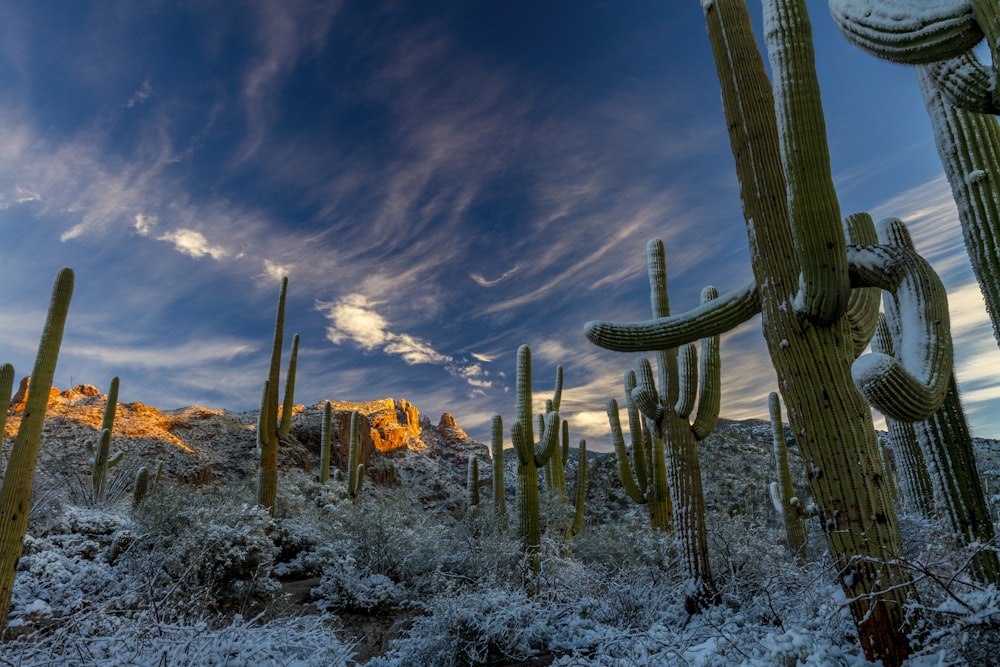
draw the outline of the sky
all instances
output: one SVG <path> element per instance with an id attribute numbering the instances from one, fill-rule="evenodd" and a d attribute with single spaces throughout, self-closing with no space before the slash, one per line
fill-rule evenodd
<path id="1" fill-rule="evenodd" d="M 633 356 L 597 349 L 581 333 L 586 320 L 646 320 L 649 310 L 644 244 L 653 236 L 665 240 L 672 312 L 693 308 L 707 283 L 726 291 L 751 278 L 745 226 L 700 2 L 341 0 L 95 2 L 0 3 L 0 358 L 13 363 L 20 378 L 30 372 L 53 279 L 61 266 L 75 269 L 76 285 L 54 383 L 62 388 L 88 382 L 106 390 L 112 375 L 121 377 L 120 400 L 170 409 L 194 404 L 236 410 L 256 409 L 268 365 L 280 276 L 289 276 L 286 335 L 301 334 L 295 401 L 407 399 L 435 423 L 447 410 L 472 437 L 487 442 L 493 413 L 513 421 L 516 349 L 531 346 L 536 397 L 550 395 L 557 364 L 564 367 L 563 411 L 572 435 L 598 450 L 610 447 L 604 401 L 623 397 L 622 376 Z M 839 37 L 822 3 L 810 3 L 834 176 L 843 212 L 902 217 L 949 288 L 958 382 L 975 436 L 1000 438 L 999 352 L 964 250 L 954 207 L 913 71 L 863 54 Z M 722 337 L 723 418 L 767 418 L 767 393 L 776 387 L 757 317 Z"/>

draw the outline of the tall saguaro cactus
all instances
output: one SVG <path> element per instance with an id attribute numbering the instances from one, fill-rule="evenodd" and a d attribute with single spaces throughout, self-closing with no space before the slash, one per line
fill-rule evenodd
<path id="1" fill-rule="evenodd" d="M 826 538 L 867 657 L 888 666 L 901 664 L 912 651 L 905 629 L 904 607 L 914 588 L 900 557 L 901 537 L 885 481 L 868 402 L 884 414 L 912 421 L 930 416 L 944 400 L 951 371 L 951 343 L 945 291 L 931 267 L 911 250 L 890 246 L 846 243 L 830 172 L 819 90 L 813 61 L 811 31 L 804 0 L 764 0 L 765 37 L 774 81 L 773 91 L 743 0 L 715 0 L 703 4 L 740 186 L 754 277 L 753 285 L 738 288 L 687 313 L 634 324 L 590 322 L 585 330 L 597 345 L 624 352 L 664 350 L 729 330 L 761 311 L 764 336 L 792 428 L 811 475 L 810 483 Z M 903 295 L 909 309 L 904 336 L 908 353 L 902 360 L 872 353 L 857 357 L 848 314 L 850 289 L 871 286 Z"/>
<path id="2" fill-rule="evenodd" d="M 286 276 L 281 283 L 268 378 L 264 385 L 257 431 L 258 448 L 260 457 L 258 479 L 258 504 L 273 516 L 277 493 L 277 468 L 279 443 L 288 436 L 292 421 L 295 376 L 298 350 L 299 334 L 294 334 L 293 339 L 280 419 L 278 415 L 279 409 L 279 383 L 283 338 L 286 294 L 288 281 Z"/>
<path id="3" fill-rule="evenodd" d="M 16 565 L 21 556 L 28 520 L 36 463 L 41 441 L 42 428 L 74 285 L 74 272 L 65 267 L 58 273 L 54 286 L 47 316 L 30 379 L 27 400 L 14 445 L 11 450 L 0 489 L 0 633 L 5 627 L 10 604 Z M 9 404 L 14 370 L 8 363 L 0 371 L 0 398 L 4 421 Z"/>
<path id="4" fill-rule="evenodd" d="M 119 390 L 119 379 L 116 375 L 111 380 L 99 435 L 95 440 L 88 440 L 85 445 L 88 460 L 92 468 L 92 490 L 94 501 L 99 502 L 104 499 L 106 486 L 108 470 L 120 463 L 123 458 L 123 452 L 110 453 L 111 437 L 113 430 Z"/>
<path id="5" fill-rule="evenodd" d="M 797 565 L 804 567 L 807 561 L 807 532 L 804 520 L 811 514 L 802 503 L 795 491 L 790 469 L 779 395 L 772 391 L 769 396 L 769 409 L 772 428 L 772 437 L 776 467 L 777 481 L 771 483 L 770 490 L 773 504 L 783 518 L 788 546 Z"/>
<path id="6" fill-rule="evenodd" d="M 512 441 L 518 458 L 518 481 L 517 488 L 518 530 L 528 561 L 532 579 L 540 572 L 539 552 L 541 541 L 541 527 L 539 503 L 538 469 L 546 465 L 557 449 L 559 425 L 559 413 L 553 410 L 545 415 L 543 428 L 539 442 L 535 442 L 533 424 L 531 354 L 528 345 L 521 345 L 517 352 L 516 385 L 517 415 L 511 430 Z M 534 591 L 534 581 L 528 581 L 528 589 Z"/>
<path id="7" fill-rule="evenodd" d="M 494 514 L 499 526 L 505 530 L 507 526 L 507 514 L 503 446 L 503 424 L 501 415 L 493 415 L 491 422 L 491 453 L 492 487 Z"/>

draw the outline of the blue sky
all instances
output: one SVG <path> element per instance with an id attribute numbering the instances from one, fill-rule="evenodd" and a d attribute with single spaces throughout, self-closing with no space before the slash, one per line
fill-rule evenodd
<path id="1" fill-rule="evenodd" d="M 407 398 L 434 421 L 447 410 L 476 438 L 487 440 L 491 414 L 513 415 L 514 352 L 522 342 L 533 347 L 537 394 L 549 392 L 556 363 L 565 367 L 564 413 L 574 434 L 600 449 L 608 444 L 604 401 L 621 395 L 621 376 L 632 357 L 596 349 L 581 335 L 584 321 L 645 319 L 649 310 L 644 245 L 654 235 L 666 241 L 673 312 L 696 306 L 701 286 L 735 287 L 751 276 L 746 235 L 700 2 L 441 1 L 219 2 L 5 2 L 0 12 L 0 357 L 29 373 L 51 284 L 59 266 L 75 268 L 77 285 L 55 383 L 61 387 L 121 377 L 121 398 L 167 409 L 193 404 L 232 409 L 256 408 L 267 365 L 280 275 L 290 276 L 286 333 L 302 334 L 296 400 Z M 960 385 L 975 434 L 1000 438 L 1000 394 L 995 377 L 999 353 L 974 284 L 913 72 L 876 60 L 845 44 L 819 2 L 813 17 L 834 172 L 843 211 L 902 216 L 951 289 Z M 774 383 L 757 319 L 723 337 L 723 417 L 767 417 L 766 398 Z"/>

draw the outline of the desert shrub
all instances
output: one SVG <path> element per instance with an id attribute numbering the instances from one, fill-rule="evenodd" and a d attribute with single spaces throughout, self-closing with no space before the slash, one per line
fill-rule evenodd
<path id="1" fill-rule="evenodd" d="M 236 491 L 222 487 L 214 489 L 174 486 L 163 489 L 154 503 L 143 503 L 136 519 L 136 531 L 139 536 L 122 560 L 132 566 L 132 572 L 144 582 L 152 603 L 166 606 L 163 611 L 171 618 L 170 609 L 181 615 L 192 608 L 209 612 L 257 610 L 272 600 L 280 585 L 270 574 L 278 549 L 269 535 L 274 523 L 265 511 Z"/>

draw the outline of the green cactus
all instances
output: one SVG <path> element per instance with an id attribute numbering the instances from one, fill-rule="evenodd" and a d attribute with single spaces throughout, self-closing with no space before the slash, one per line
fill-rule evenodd
<path id="1" fill-rule="evenodd" d="M 96 440 L 88 440 L 85 444 L 87 459 L 91 466 L 92 474 L 92 492 L 94 501 L 98 503 L 102 502 L 105 496 L 108 470 L 119 464 L 123 458 L 123 452 L 119 451 L 112 455 L 110 449 L 119 389 L 119 379 L 116 375 L 111 381 L 99 436 Z"/>
<path id="2" fill-rule="evenodd" d="M 330 401 L 325 401 L 323 407 L 321 433 L 320 462 L 319 483 L 324 484 L 329 480 L 330 472 L 331 451 L 332 439 L 332 406 Z"/>
<path id="3" fill-rule="evenodd" d="M 133 512 L 141 504 L 148 494 L 150 481 L 150 471 L 148 467 L 142 465 L 137 472 L 133 492 L 133 497 L 132 506 Z"/>
<path id="4" fill-rule="evenodd" d="M 357 504 L 360 500 L 365 473 L 365 465 L 360 460 L 360 414 L 355 410 L 351 414 L 347 470 L 346 480 L 348 496 Z"/>
<path id="5" fill-rule="evenodd" d="M 895 62 L 919 66 L 926 70 L 928 81 L 953 105 L 973 113 L 1000 114 L 1000 102 L 995 84 L 999 65 L 997 51 L 1000 46 L 1000 17 L 996 3 L 989 0 L 971 0 L 965 3 L 929 2 L 922 0 L 905 0 L 889 3 L 872 0 L 829 0 L 831 15 L 847 40 L 875 56 Z M 988 67 L 980 62 L 973 49 L 985 36 L 992 58 L 992 66 Z"/>
<path id="6" fill-rule="evenodd" d="M 491 422 L 491 451 L 492 487 L 494 514 L 498 523 L 504 530 L 507 526 L 507 515 L 503 445 L 503 424 L 501 415 L 493 415 Z"/>
<path id="7" fill-rule="evenodd" d="M 475 512 L 478 508 L 480 503 L 479 482 L 479 472 L 478 459 L 475 454 L 470 454 L 467 467 L 467 503 L 470 514 Z"/>
<path id="8" fill-rule="evenodd" d="M 7 416 L 9 410 L 15 373 L 15 369 L 10 363 L 4 362 L 0 367 L 0 438 L 2 438 L 4 433 Z"/>
<path id="9" fill-rule="evenodd" d="M 587 476 L 587 464 L 586 441 L 581 439 L 579 443 L 579 448 L 573 519 L 567 531 L 566 536 L 567 541 L 571 540 L 582 531 L 585 517 L 586 490 L 588 477 Z"/>
<path id="10" fill-rule="evenodd" d="M 27 525 L 37 458 L 41 442 L 42 428 L 74 285 L 74 275 L 72 269 L 64 268 L 58 273 L 53 289 L 49 308 L 30 379 L 27 401 L 15 441 L 11 449 L 0 490 L 0 516 L 4 517 L 0 525 L 0 633 L 5 628 L 10 604 L 16 565 L 21 556 Z M 13 368 L 5 364 L 0 375 L 0 389 L 6 388 L 1 399 L 8 407 L 13 378 Z"/>
<path id="11" fill-rule="evenodd" d="M 907 507 L 926 519 L 934 518 L 933 485 L 920 447 L 915 434 L 913 424 L 886 417 L 888 447 L 892 448 L 898 474 L 901 495 Z M 871 342 L 873 351 L 889 355 L 894 354 L 887 323 L 884 314 L 879 314 L 876 333 Z"/>
<path id="12" fill-rule="evenodd" d="M 627 496 L 634 502 L 647 505 L 651 529 L 668 532 L 672 530 L 672 505 L 666 477 L 666 468 L 662 437 L 654 441 L 644 427 L 632 399 L 632 392 L 636 385 L 635 372 L 630 369 L 625 374 L 626 408 L 630 425 L 630 447 L 626 447 L 619 415 L 619 408 L 615 399 L 607 399 L 607 411 L 618 465 L 619 475 Z M 629 448 L 631 452 L 631 466 L 629 458 Z"/>
<path id="13" fill-rule="evenodd" d="M 867 403 L 896 419 L 927 419 L 945 399 L 952 364 L 946 293 L 930 266 L 910 249 L 877 245 L 847 245 L 832 180 L 812 48 L 811 31 L 804 0 L 768 0 L 764 3 L 765 37 L 774 84 L 772 88 L 745 3 L 739 0 L 715 0 L 703 3 L 739 180 L 755 284 L 738 288 L 687 313 L 640 323 L 591 322 L 586 327 L 588 337 L 600 346 L 625 352 L 672 349 L 706 336 L 724 333 L 761 311 L 764 335 L 797 444 L 811 474 L 810 485 L 822 519 L 821 525 L 868 660 L 899 666 L 912 652 L 906 632 L 906 603 L 914 592 L 910 575 L 898 558 L 901 546 L 898 524 L 884 481 L 877 440 Z M 901 360 L 879 354 L 856 355 L 847 288 L 874 287 L 907 296 L 906 348 L 912 351 Z"/>
<path id="14" fill-rule="evenodd" d="M 264 508 L 273 516 L 277 492 L 278 444 L 288 436 L 292 422 L 295 378 L 299 338 L 297 333 L 293 338 L 280 419 L 279 412 L 278 389 L 283 341 L 285 306 L 288 278 L 284 277 L 281 282 L 268 379 L 264 382 L 257 432 L 259 460 L 257 500 L 259 505 Z"/>
<path id="15" fill-rule="evenodd" d="M 960 400 L 954 374 L 949 379 L 946 399 L 939 409 L 927 419 L 913 422 L 913 433 L 928 466 L 934 489 L 935 506 L 948 521 L 960 544 L 990 544 L 995 538 L 989 507 L 976 462 L 972 439 Z M 972 559 L 971 570 L 974 577 L 984 583 L 1000 583 L 1000 562 L 995 551 L 981 548 Z M 900 219 L 890 218 L 880 222 L 878 228 L 879 238 L 885 245 L 895 245 L 913 249 L 913 242 L 905 225 Z M 902 327 L 899 302 L 887 296 L 883 302 L 886 326 L 893 351 L 898 352 L 897 333 Z"/>
<path id="16" fill-rule="evenodd" d="M 772 437 L 777 476 L 778 480 L 770 483 L 770 494 L 774 507 L 783 518 L 788 546 L 798 566 L 805 567 L 807 560 L 807 532 L 804 520 L 815 515 L 814 511 L 802 503 L 795 491 L 790 469 L 779 395 L 772 391 L 769 395 L 769 407 L 772 430 Z"/>
<path id="17" fill-rule="evenodd" d="M 527 557 L 531 575 L 528 581 L 529 592 L 534 590 L 534 580 L 540 571 L 539 551 L 541 542 L 541 526 L 539 506 L 538 467 L 543 467 L 555 453 L 558 446 L 559 414 L 553 411 L 547 413 L 538 444 L 534 438 L 532 406 L 531 354 L 528 345 L 521 345 L 517 352 L 516 387 L 517 417 L 511 429 L 512 440 L 518 459 L 517 503 L 518 507 L 518 533 Z"/>

